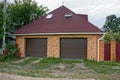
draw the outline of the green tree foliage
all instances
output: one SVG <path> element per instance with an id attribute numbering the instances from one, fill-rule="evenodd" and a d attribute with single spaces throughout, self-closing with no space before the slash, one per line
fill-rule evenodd
<path id="1" fill-rule="evenodd" d="M 106 33 L 104 37 L 105 42 L 110 43 L 108 42 L 112 39 L 118 41 L 116 42 L 120 42 L 120 17 L 118 17 L 115 15 L 110 15 L 106 17 L 106 21 L 103 27 L 102 28 Z"/>
<path id="2" fill-rule="evenodd" d="M 3 31 L 3 27 L 2 29 L 3 23 L 3 10 L 2 12 L 3 8 L 3 3 L 0 3 L 0 46 L 1 48 L 2 39 L 3 33 L 2 35 Z"/>
<path id="3" fill-rule="evenodd" d="M 12 30 L 15 29 L 16 30 L 22 27 L 23 26 L 27 25 L 28 24 L 34 20 L 35 20 L 40 17 L 44 15 L 46 12 L 47 10 L 48 12 L 48 8 L 41 6 L 43 5 L 39 6 L 38 6 L 36 2 L 33 0 L 14 0 L 15 3 L 13 4 L 9 4 L 8 8 L 9 16 L 11 19 L 10 18 L 12 25 L 11 23 L 12 29 Z"/>
<path id="4" fill-rule="evenodd" d="M 6 28 L 7 33 L 10 33 L 14 31 L 15 30 L 17 30 L 23 26 L 24 26 L 35 20 L 44 15 L 45 15 L 45 14 L 48 10 L 48 8 L 46 7 L 41 6 L 43 5 L 38 6 L 38 4 L 33 0 L 14 0 L 14 3 L 8 3 L 7 12 L 7 16 L 6 14 L 7 22 L 6 21 L 7 30 Z M 0 48 L 1 46 L 3 34 L 3 2 L 0 2 Z"/>
<path id="5" fill-rule="evenodd" d="M 2 38 L 3 38 L 3 22 L 4 20 L 3 20 L 3 17 L 4 15 L 3 15 L 3 6 L 4 6 L 4 3 L 3 2 L 0 2 L 0 49 L 2 47 Z M 8 17 L 8 14 L 6 15 L 6 26 L 8 27 L 6 29 L 7 32 L 10 32 L 11 31 L 11 26 L 10 26 L 11 20 L 10 20 L 10 17 Z M 8 13 L 8 12 L 7 12 Z"/>
<path id="6" fill-rule="evenodd" d="M 116 32 L 120 32 L 120 17 L 118 17 L 115 15 L 111 15 L 106 17 L 106 21 L 103 27 L 101 28 L 106 32 L 112 31 L 113 33 Z"/>
<path id="7" fill-rule="evenodd" d="M 105 42 L 108 43 L 111 41 L 109 40 L 116 40 L 119 44 L 120 42 L 120 34 L 118 33 L 114 33 L 111 31 L 108 32 L 107 31 L 104 37 Z"/>

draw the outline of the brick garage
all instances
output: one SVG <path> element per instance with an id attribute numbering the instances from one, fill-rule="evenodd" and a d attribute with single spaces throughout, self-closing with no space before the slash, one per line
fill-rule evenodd
<path id="1" fill-rule="evenodd" d="M 17 36 L 16 40 L 16 44 L 17 42 L 19 49 L 20 47 L 20 52 L 22 53 L 21 56 L 24 57 L 25 57 L 26 49 L 26 38 L 47 38 L 47 57 L 55 57 L 60 58 L 60 38 L 87 38 L 87 59 L 92 59 L 96 60 L 97 58 L 97 49 L 98 45 L 97 42 L 98 44 L 98 39 L 100 35 L 86 35 L 88 34 L 84 35 L 79 35 L 81 34 L 77 35 L 54 35 L 42 36 L 38 35 L 40 36 Z"/>
<path id="2" fill-rule="evenodd" d="M 88 19 L 87 15 L 79 14 L 77 14 L 73 12 L 64 6 L 62 6 L 57 9 L 40 18 L 32 23 L 27 25 L 24 27 L 18 30 L 14 33 L 16 36 L 16 43 L 17 43 L 20 50 L 21 56 L 22 57 L 26 57 L 26 51 L 27 39 L 43 39 L 43 38 L 47 39 L 47 46 L 46 51 L 47 56 L 45 57 L 55 57 L 60 58 L 61 56 L 61 39 L 86 39 L 86 58 L 83 59 L 87 59 L 96 60 L 98 55 L 98 40 L 103 33 L 102 31 L 88 21 Z M 82 46 L 81 44 L 80 48 Z M 71 54 L 74 55 L 74 54 L 75 53 Z M 80 51 L 79 54 L 81 53 Z M 79 47 L 78 49 L 80 49 Z M 33 54 L 35 54 L 34 52 Z M 63 52 L 62 54 L 64 54 Z M 47 16 L 49 17 L 46 17 Z"/>

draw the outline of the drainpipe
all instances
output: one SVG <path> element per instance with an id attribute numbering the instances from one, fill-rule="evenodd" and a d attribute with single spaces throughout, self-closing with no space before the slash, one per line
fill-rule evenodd
<path id="1" fill-rule="evenodd" d="M 100 59 L 100 49 L 99 51 L 100 45 L 100 39 L 101 41 L 104 37 L 105 33 L 104 32 L 103 36 L 98 39 L 98 53 L 97 60 L 99 63 Z"/>

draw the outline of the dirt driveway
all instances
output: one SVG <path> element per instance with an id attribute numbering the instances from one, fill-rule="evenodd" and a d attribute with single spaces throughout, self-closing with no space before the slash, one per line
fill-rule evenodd
<path id="1" fill-rule="evenodd" d="M 62 78 L 58 78 L 60 79 L 54 78 L 55 79 L 51 78 L 38 78 L 28 77 L 22 76 L 11 74 L 4 73 L 0 73 L 0 80 L 96 80 L 94 79 L 76 79 Z"/>
<path id="2" fill-rule="evenodd" d="M 90 61 L 72 60 L 68 60 L 53 58 L 47 58 L 43 59 L 39 58 L 24 58 L 17 60 L 13 61 L 3 62 L 0 63 L 0 80 L 120 80 L 120 63 L 100 62 L 99 63 L 94 61 Z M 10 74 L 7 74 L 8 73 Z"/>

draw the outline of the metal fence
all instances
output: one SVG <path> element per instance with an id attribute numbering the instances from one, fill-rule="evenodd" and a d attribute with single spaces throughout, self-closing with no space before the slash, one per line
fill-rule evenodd
<path id="1" fill-rule="evenodd" d="M 120 43 L 117 43 L 116 46 L 116 61 L 119 61 L 120 63 Z"/>
<path id="2" fill-rule="evenodd" d="M 104 60 L 106 61 L 110 61 L 111 53 L 111 44 L 109 43 L 105 43 L 104 46 Z M 118 62 L 120 62 L 120 43 L 116 43 L 116 53 L 115 54 L 117 63 Z"/>

